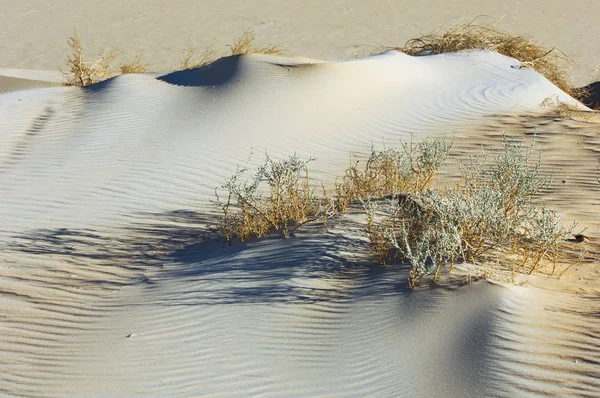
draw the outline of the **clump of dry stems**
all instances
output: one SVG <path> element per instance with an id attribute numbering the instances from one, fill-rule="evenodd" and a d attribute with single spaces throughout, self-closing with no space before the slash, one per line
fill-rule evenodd
<path id="1" fill-rule="evenodd" d="M 282 50 L 276 46 L 270 44 L 264 47 L 257 47 L 255 43 L 256 36 L 252 29 L 248 29 L 239 37 L 235 39 L 231 45 L 229 45 L 230 53 L 222 56 L 256 53 L 265 54 L 281 54 Z M 195 49 L 190 49 L 184 54 L 179 70 L 195 69 L 209 64 L 215 61 L 217 57 L 212 47 L 209 47 L 203 51 L 198 53 Z"/>
<path id="2" fill-rule="evenodd" d="M 75 31 L 68 41 L 71 52 L 66 61 L 66 71 L 62 71 L 66 86 L 88 86 L 121 74 L 136 73 L 143 73 L 147 71 L 147 65 L 142 62 L 141 56 L 137 56 L 132 61 L 116 63 L 121 53 L 114 51 L 107 51 L 102 49 L 94 61 L 85 60 L 83 44 Z M 271 44 L 263 47 L 257 47 L 255 43 L 255 35 L 253 30 L 248 29 L 230 45 L 230 55 L 255 53 L 270 54 L 281 54 L 283 50 Z M 209 47 L 200 52 L 194 49 L 187 50 L 181 60 L 180 66 L 175 69 L 179 70 L 194 69 L 208 65 L 216 60 L 215 51 Z"/>
<path id="3" fill-rule="evenodd" d="M 600 112 L 596 110 L 589 111 L 579 107 L 576 105 L 572 105 L 562 102 L 557 96 L 545 98 L 539 105 L 546 108 L 557 116 L 562 118 L 566 118 L 566 117 L 579 119 L 587 121 L 591 121 L 598 118 Z"/>
<path id="4" fill-rule="evenodd" d="M 256 47 L 255 42 L 255 32 L 251 29 L 247 29 L 240 37 L 235 39 L 232 45 L 228 46 L 230 47 L 231 55 L 246 54 L 252 53 L 269 54 L 277 55 L 282 53 L 282 50 L 276 46 L 269 44 L 264 47 Z"/>
<path id="5" fill-rule="evenodd" d="M 220 230 L 230 245 L 236 240 L 244 242 L 254 237 L 259 238 L 273 232 L 279 232 L 285 237 L 307 223 L 321 221 L 325 227 L 329 217 L 336 213 L 333 201 L 329 199 L 325 190 L 321 187 L 323 195 L 318 198 L 309 175 L 308 165 L 313 159 L 305 161 L 294 155 L 286 159 L 274 161 L 267 155 L 265 162 L 250 179 L 244 180 L 246 169 L 239 169 L 225 184 L 222 188 L 227 190 L 227 198 L 223 202 L 218 195 L 215 202 L 222 212 L 220 219 Z"/>
<path id="6" fill-rule="evenodd" d="M 178 70 L 186 70 L 199 68 L 207 65 L 215 61 L 215 54 L 211 46 L 199 53 L 194 49 L 190 49 L 186 51 L 182 58 L 180 66 L 179 65 Z"/>
<path id="7" fill-rule="evenodd" d="M 132 61 L 128 62 L 120 62 L 119 67 L 121 74 L 143 73 L 147 72 L 147 65 L 142 61 L 142 57 L 138 55 Z"/>
<path id="8" fill-rule="evenodd" d="M 444 137 L 440 139 L 425 139 L 416 143 L 412 141 L 401 143 L 400 148 L 388 147 L 378 151 L 373 148 L 364 168 L 360 168 L 358 160 L 346 171 L 341 183 L 336 184 L 337 203 L 341 211 L 345 212 L 348 206 L 357 200 L 364 201 L 373 198 L 381 198 L 401 192 L 406 194 L 420 192 L 429 186 L 436 171 L 445 161 L 452 143 Z"/>
<path id="9" fill-rule="evenodd" d="M 443 33 L 437 32 L 409 40 L 400 48 L 394 48 L 410 55 L 429 55 L 478 49 L 495 51 L 499 53 L 519 60 L 523 66 L 530 67 L 544 76 L 558 87 L 570 95 L 574 95 L 575 91 L 569 80 L 568 70 L 574 62 L 564 52 L 555 47 L 547 48 L 533 41 L 531 37 L 505 32 L 490 25 L 471 22 L 466 24 L 455 25 Z"/>
<path id="10" fill-rule="evenodd" d="M 130 73 L 141 73 L 146 71 L 146 65 L 142 63 L 141 57 L 137 57 L 131 62 L 122 62 L 117 66 L 114 65 L 119 56 L 117 51 L 108 51 L 101 49 L 97 59 L 94 61 L 86 61 L 84 57 L 84 51 L 83 46 L 75 31 L 72 36 L 67 40 L 72 53 L 67 57 L 67 71 L 61 70 L 65 82 L 64 84 L 68 86 L 88 86 L 121 74 Z"/>

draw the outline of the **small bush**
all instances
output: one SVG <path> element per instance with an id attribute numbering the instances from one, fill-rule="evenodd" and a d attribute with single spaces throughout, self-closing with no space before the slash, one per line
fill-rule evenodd
<path id="1" fill-rule="evenodd" d="M 564 227 L 556 213 L 534 204 L 534 196 L 549 185 L 549 180 L 540 175 L 541 158 L 534 162 L 532 158 L 533 145 L 524 150 L 520 143 L 511 143 L 505 140 L 503 150 L 496 153 L 492 163 L 488 162 L 487 157 L 471 159 L 461 169 L 461 182 L 450 188 L 426 189 L 409 194 L 395 195 L 387 201 L 387 208 L 382 211 L 378 205 L 368 204 L 364 206 L 367 216 L 368 231 L 371 236 L 375 230 L 375 237 L 371 238 L 376 256 L 383 263 L 393 257 L 411 265 L 409 285 L 413 287 L 422 276 L 433 274 L 436 281 L 444 265 L 452 268 L 456 261 L 475 261 L 486 252 L 502 252 L 518 254 L 520 271 L 532 274 L 544 260 L 553 264 L 553 272 L 561 253 L 561 246 L 576 225 Z"/>
<path id="2" fill-rule="evenodd" d="M 334 214 L 334 208 L 333 201 L 328 198 L 324 187 L 322 199 L 316 196 L 309 176 L 308 163 L 313 160 L 304 161 L 294 155 L 286 159 L 274 162 L 268 155 L 265 162 L 249 180 L 243 180 L 246 169 L 240 169 L 221 187 L 227 190 L 227 199 L 222 202 L 217 193 L 216 205 L 223 211 L 220 220 L 220 229 L 225 239 L 231 244 L 235 239 L 244 242 L 254 237 L 259 238 L 273 232 L 279 232 L 286 236 L 309 222 L 322 221 L 326 226 L 328 218 Z"/>
<path id="3" fill-rule="evenodd" d="M 359 200 L 364 201 L 373 198 L 379 198 L 400 193 L 409 193 L 420 192 L 429 186 L 436 171 L 445 162 L 452 144 L 444 136 L 443 138 L 425 139 L 417 143 L 412 142 L 402 143 L 401 148 L 385 148 L 379 152 L 372 148 L 371 153 L 363 169 L 359 168 L 357 162 L 345 171 L 345 175 L 341 183 L 336 184 L 338 206 L 343 213 L 350 203 Z"/>
<path id="4" fill-rule="evenodd" d="M 67 58 L 67 66 L 68 70 L 66 72 L 61 70 L 65 81 L 65 85 L 70 86 L 87 86 L 102 81 L 119 74 L 117 70 L 114 68 L 113 63 L 118 56 L 118 53 L 114 51 L 106 52 L 105 50 L 101 50 L 99 57 L 96 61 L 90 62 L 84 60 L 84 52 L 82 44 L 75 31 L 72 36 L 68 39 L 68 43 L 71 49 L 71 53 Z"/>
<path id="5" fill-rule="evenodd" d="M 120 74 L 137 73 L 142 73 L 147 71 L 147 66 L 141 60 L 140 56 L 135 57 L 131 62 L 122 62 L 117 66 L 114 65 L 119 56 L 117 51 L 108 51 L 101 49 L 99 56 L 95 61 L 85 61 L 84 54 L 84 48 L 76 32 L 67 40 L 72 53 L 67 57 L 67 71 L 62 71 L 65 86 L 86 86 L 100 82 L 116 76 Z"/>

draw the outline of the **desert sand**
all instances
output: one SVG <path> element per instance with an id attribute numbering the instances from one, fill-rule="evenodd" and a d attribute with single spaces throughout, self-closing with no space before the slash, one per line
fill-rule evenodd
<path id="1" fill-rule="evenodd" d="M 596 4 L 581 0 L 566 2 L 558 0 L 500 1 L 472 0 L 454 0 L 441 4 L 433 0 L 413 2 L 344 0 L 327 2 L 307 0 L 301 2 L 272 0 L 230 1 L 225 5 L 218 2 L 177 0 L 166 3 L 160 0 L 132 1 L 99 0 L 91 1 L 63 0 L 58 7 L 43 0 L 24 0 L 17 2 L 5 2 L 2 7 L 3 27 L 0 31 L 0 68 L 20 68 L 56 70 L 69 50 L 66 39 L 76 30 L 89 48 L 89 54 L 96 54 L 102 46 L 114 48 L 131 57 L 141 54 L 154 70 L 165 70 L 179 64 L 179 57 L 186 49 L 212 46 L 218 53 L 225 52 L 232 39 L 248 28 L 255 30 L 258 42 L 271 43 L 284 47 L 287 54 L 334 61 L 364 55 L 379 46 L 402 46 L 407 40 L 459 22 L 466 23 L 476 18 L 480 21 L 495 24 L 501 29 L 532 36 L 542 44 L 561 48 L 577 63 L 573 73 L 577 84 L 584 85 L 589 83 L 600 64 L 598 59 L 600 28 L 597 22 L 600 9 Z"/>
<path id="2" fill-rule="evenodd" d="M 0 393 L 9 396 L 531 396 L 598 396 L 600 392 L 600 267 L 598 263 L 600 122 L 586 114 L 586 108 L 519 61 L 486 50 L 415 58 L 395 51 L 346 61 L 360 45 L 397 44 L 459 15 L 506 12 L 503 22 L 563 48 L 583 66 L 582 84 L 590 83 L 599 44 L 586 38 L 599 29 L 589 7 L 537 2 L 476 7 L 477 2 L 463 1 L 429 12 L 425 1 L 410 10 L 390 3 L 339 2 L 334 5 L 258 2 L 218 6 L 149 2 L 141 12 L 134 2 L 63 3 L 63 9 L 36 2 L 13 3 L 2 12 L 12 21 L 2 29 L 0 127 Z M 408 270 L 400 266 L 380 267 L 370 252 L 361 213 L 333 219 L 328 231 L 306 228 L 287 240 L 277 236 L 228 247 L 208 233 L 217 215 L 213 193 L 240 165 L 252 168 L 263 161 L 262 155 L 315 157 L 313 177 L 327 182 L 344 173 L 352 154 L 367 154 L 371 145 L 393 145 L 412 136 L 450 135 L 456 140 L 443 179 L 456 177 L 460 160 L 484 147 L 500 147 L 503 135 L 533 137 L 544 152 L 544 167 L 554 171 L 554 185 L 539 198 L 569 221 L 578 221 L 588 237 L 585 256 L 560 278 L 542 272 L 510 282 L 501 276 L 481 281 L 478 265 L 463 264 L 436 284 L 425 283 L 412 291 L 406 284 Z M 281 43 L 295 57 L 254 54 L 228 57 L 196 70 L 123 75 L 89 87 L 62 87 L 55 67 L 67 51 L 62 42 L 80 22 L 79 34 L 93 46 L 108 42 L 129 53 L 145 52 L 159 70 L 169 68 L 173 49 L 201 36 L 195 44 L 225 43 L 249 26 L 254 28 L 259 40 Z M 549 97 L 577 107 L 583 112 L 561 118 L 539 104 Z"/>

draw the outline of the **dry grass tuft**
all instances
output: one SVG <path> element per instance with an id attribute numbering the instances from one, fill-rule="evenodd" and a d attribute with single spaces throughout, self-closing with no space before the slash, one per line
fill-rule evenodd
<path id="1" fill-rule="evenodd" d="M 234 40 L 233 44 L 228 47 L 230 47 L 231 55 L 247 54 L 252 53 L 267 54 L 278 55 L 282 53 L 281 49 L 271 44 L 264 47 L 255 47 L 255 34 L 252 29 L 248 29 L 239 37 Z"/>
<path id="2" fill-rule="evenodd" d="M 119 68 L 122 74 L 126 74 L 141 73 L 147 72 L 148 65 L 142 62 L 141 56 L 137 56 L 130 62 L 124 62 L 120 63 Z"/>
<path id="3" fill-rule="evenodd" d="M 222 56 L 248 54 L 252 53 L 269 54 L 277 55 L 282 53 L 281 49 L 271 44 L 264 47 L 256 47 L 255 42 L 255 35 L 253 29 L 248 29 L 239 37 L 235 39 L 231 45 L 229 45 L 230 53 Z M 208 47 L 204 51 L 199 52 L 195 49 L 191 49 L 186 51 L 182 58 L 180 66 L 175 70 L 185 70 L 199 68 L 207 65 L 215 61 L 218 57 L 212 47 Z"/>
<path id="4" fill-rule="evenodd" d="M 600 112 L 596 110 L 589 111 L 578 107 L 577 105 L 570 105 L 560 101 L 558 97 L 546 97 L 540 104 L 540 106 L 544 107 L 557 116 L 561 118 L 571 118 L 590 122 L 596 119 L 600 116 Z"/>
<path id="5" fill-rule="evenodd" d="M 420 192 L 429 187 L 438 168 L 445 162 L 452 144 L 447 138 L 425 139 L 417 143 L 412 142 L 402 143 L 401 148 L 385 148 L 379 152 L 372 148 L 371 153 L 363 169 L 358 167 L 359 162 L 355 162 L 351 167 L 346 170 L 345 175 L 341 183 L 336 184 L 336 193 L 338 206 L 343 213 L 352 202 L 359 200 L 363 202 L 372 198 L 380 198 L 400 193 L 407 194 Z"/>
<path id="6" fill-rule="evenodd" d="M 293 155 L 286 159 L 274 161 L 267 155 L 265 161 L 252 178 L 242 181 L 246 169 L 239 169 L 226 183 L 222 188 L 227 190 L 227 200 L 223 201 L 217 196 L 215 203 L 222 211 L 220 219 L 220 231 L 230 245 L 236 240 L 244 242 L 252 238 L 259 238 L 276 231 L 286 237 L 305 224 L 320 221 L 326 226 L 329 217 L 335 214 L 335 207 L 323 187 L 323 197 L 317 197 L 308 170 L 308 164 L 312 159 L 304 161 Z"/>
<path id="7" fill-rule="evenodd" d="M 478 49 L 495 51 L 499 53 L 519 60 L 523 66 L 532 68 L 544 76 L 558 87 L 570 95 L 574 95 L 574 89 L 570 81 L 568 71 L 573 64 L 572 59 L 559 49 L 555 47 L 548 49 L 536 43 L 529 37 L 510 33 L 499 30 L 489 25 L 472 22 L 465 24 L 460 24 L 453 26 L 447 31 L 443 33 L 437 32 L 408 40 L 402 48 L 393 48 L 411 55 L 429 55 Z"/>
<path id="8" fill-rule="evenodd" d="M 197 55 L 197 49 L 190 49 L 186 51 L 181 60 L 180 67 L 176 68 L 178 70 L 186 70 L 198 68 L 208 65 L 216 60 L 215 54 L 212 47 L 208 47 Z"/>

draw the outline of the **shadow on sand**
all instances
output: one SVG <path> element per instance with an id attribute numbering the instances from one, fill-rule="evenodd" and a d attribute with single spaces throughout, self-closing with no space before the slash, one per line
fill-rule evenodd
<path id="1" fill-rule="evenodd" d="M 109 286 L 142 284 L 149 289 L 160 289 L 169 284 L 177 285 L 178 289 L 171 294 L 161 295 L 162 305 L 179 305 L 287 302 L 306 302 L 390 294 L 409 293 L 406 267 L 380 267 L 372 257 L 368 241 L 363 236 L 358 223 L 348 220 L 338 221 L 330 233 L 309 225 L 295 236 L 285 238 L 275 235 L 248 243 L 237 243 L 231 246 L 216 238 L 209 226 L 214 224 L 215 219 L 193 211 L 183 210 L 157 214 L 146 214 L 135 219 L 149 220 L 110 234 L 104 231 L 58 229 L 52 230 L 35 230 L 25 235 L 16 236 L 9 247 L 11 251 L 58 259 L 71 271 L 86 270 L 92 275 L 102 272 L 117 274 L 115 268 L 128 271 L 129 278 L 110 282 L 99 279 L 88 279 L 84 282 Z"/>
<path id="2" fill-rule="evenodd" d="M 241 55 L 234 55 L 219 59 L 211 64 L 201 67 L 193 69 L 177 71 L 159 77 L 156 79 L 172 84 L 182 86 L 187 86 L 208 87 L 224 85 L 233 82 L 239 71 Z"/>

